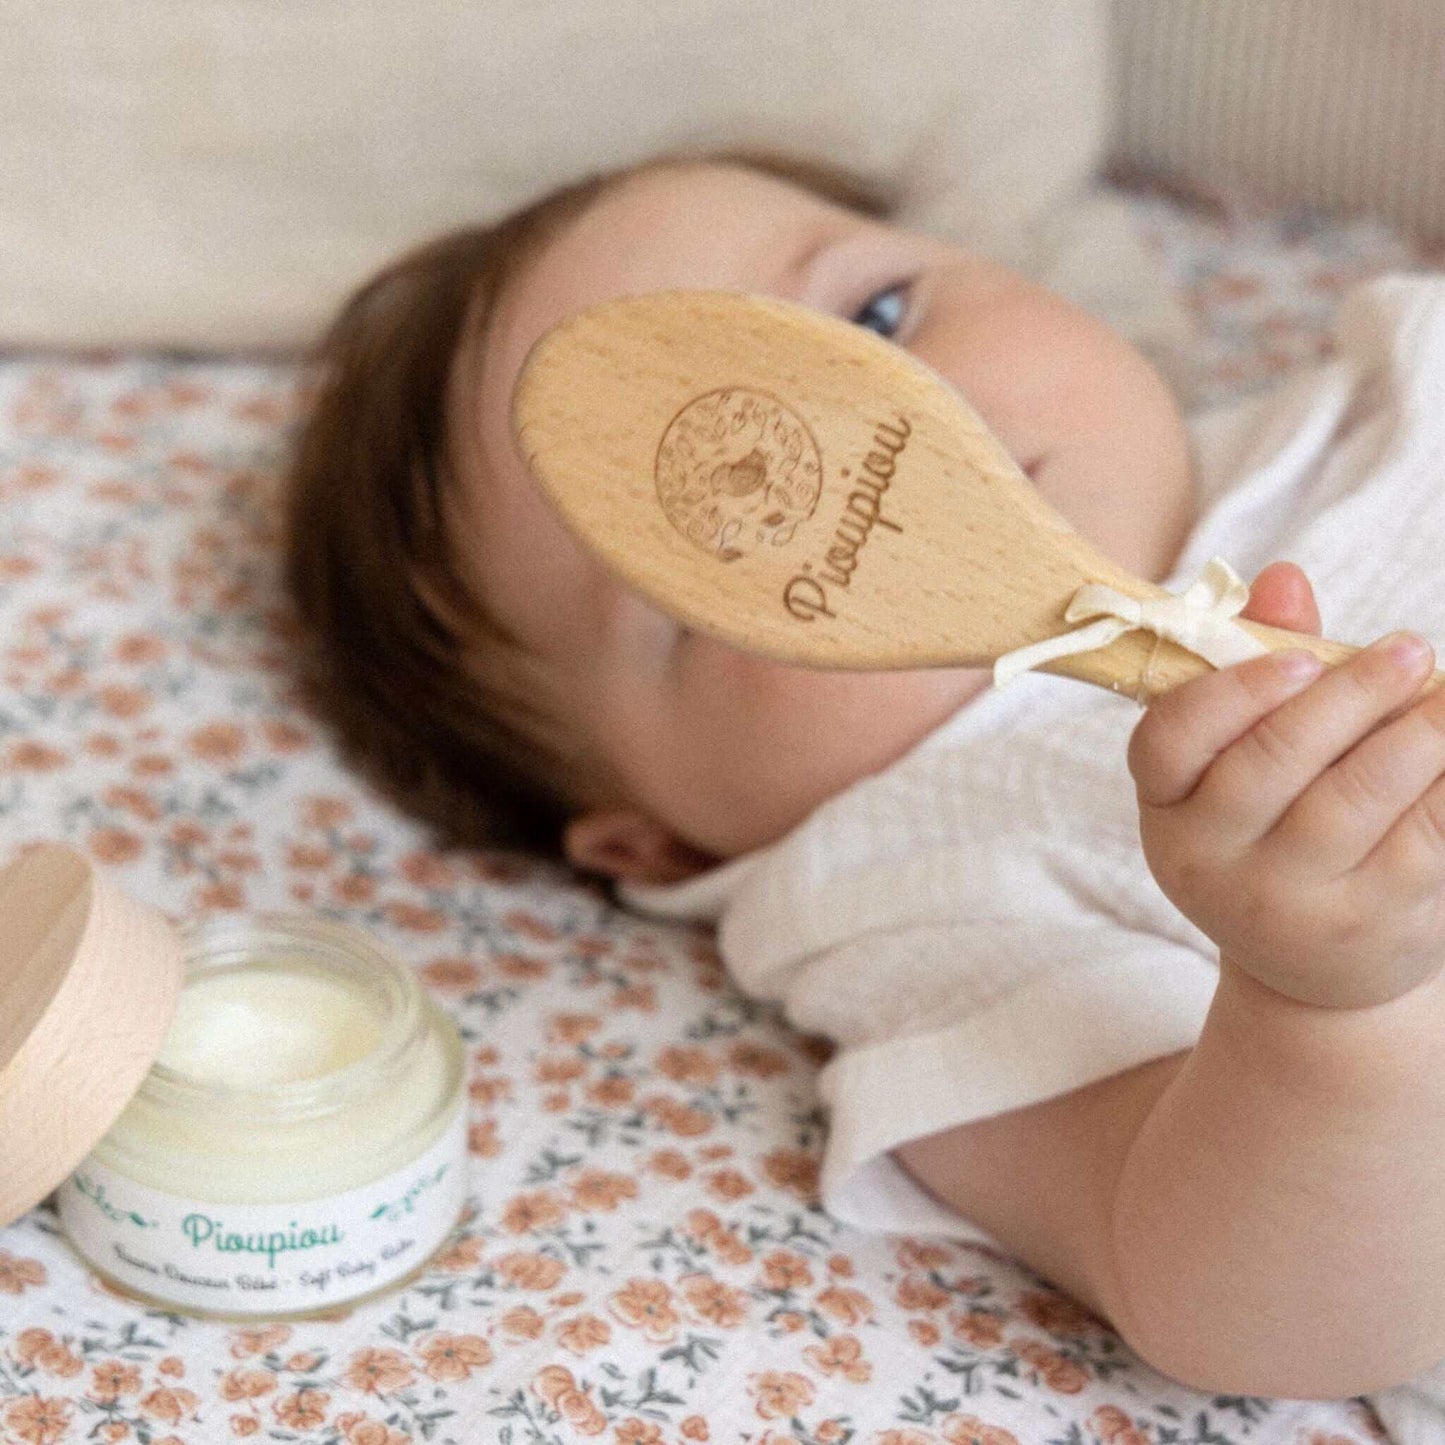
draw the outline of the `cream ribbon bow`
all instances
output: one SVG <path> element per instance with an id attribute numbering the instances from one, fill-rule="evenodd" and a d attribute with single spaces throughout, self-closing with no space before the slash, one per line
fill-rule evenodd
<path id="1" fill-rule="evenodd" d="M 1063 615 L 1068 622 L 1099 618 L 1079 628 L 1014 650 L 998 658 L 994 665 L 994 685 L 1000 688 L 1018 676 L 1056 658 L 1105 648 L 1125 632 L 1137 629 L 1148 630 L 1199 655 L 1218 668 L 1265 654 L 1270 650 L 1234 621 L 1248 600 L 1249 588 L 1225 560 L 1215 557 L 1185 592 L 1141 601 L 1100 583 L 1080 586 Z"/>

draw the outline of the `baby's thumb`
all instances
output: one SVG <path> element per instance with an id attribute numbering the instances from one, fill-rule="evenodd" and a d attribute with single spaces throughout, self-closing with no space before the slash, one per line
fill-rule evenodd
<path id="1" fill-rule="evenodd" d="M 1269 564 L 1256 577 L 1251 587 L 1249 600 L 1241 615 L 1246 619 L 1302 633 L 1320 635 L 1322 629 L 1320 616 L 1311 584 L 1303 571 L 1296 564 L 1280 561 Z"/>

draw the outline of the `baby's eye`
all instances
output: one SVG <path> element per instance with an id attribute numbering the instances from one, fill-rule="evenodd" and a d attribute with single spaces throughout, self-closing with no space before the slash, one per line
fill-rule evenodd
<path id="1" fill-rule="evenodd" d="M 911 283 L 903 282 L 894 285 L 872 297 L 851 319 L 854 323 L 874 331 L 886 339 L 892 339 L 898 334 L 908 313 L 908 299 Z"/>

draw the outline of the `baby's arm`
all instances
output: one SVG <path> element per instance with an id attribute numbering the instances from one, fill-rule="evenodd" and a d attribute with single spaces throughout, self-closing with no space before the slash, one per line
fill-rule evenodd
<path id="1" fill-rule="evenodd" d="M 1154 704 L 1131 745 L 1146 853 L 1162 887 L 1221 944 L 1221 982 L 1197 1047 L 1039 1105 L 932 1136 L 901 1148 L 899 1160 L 928 1187 L 1110 1319 L 1145 1359 L 1190 1384 L 1233 1393 L 1343 1396 L 1399 1382 L 1445 1356 L 1445 986 L 1438 966 L 1445 960 L 1445 798 L 1432 785 L 1445 767 L 1445 688 L 1400 711 L 1421 685 L 1429 662 L 1401 671 L 1375 648 L 1300 691 L 1272 657 L 1198 679 Z"/>

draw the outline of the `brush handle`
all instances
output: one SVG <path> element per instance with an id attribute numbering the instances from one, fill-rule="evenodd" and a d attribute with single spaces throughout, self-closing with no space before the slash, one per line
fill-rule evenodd
<path id="1" fill-rule="evenodd" d="M 1199 655 L 1154 634 L 1136 630 L 1124 634 L 1107 647 L 1056 659 L 1041 666 L 1041 670 L 1064 675 L 1114 691 L 1145 704 L 1189 679 L 1212 670 L 1212 665 Z M 1360 649 L 1355 646 L 1236 618 L 1236 622 L 1274 652 L 1299 648 L 1310 652 L 1332 667 L 1341 664 Z M 1431 689 L 1445 680 L 1445 673 L 1437 671 L 1425 686 Z"/>

